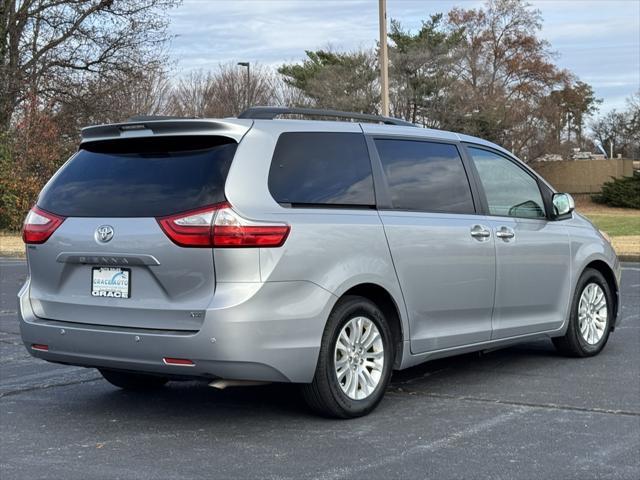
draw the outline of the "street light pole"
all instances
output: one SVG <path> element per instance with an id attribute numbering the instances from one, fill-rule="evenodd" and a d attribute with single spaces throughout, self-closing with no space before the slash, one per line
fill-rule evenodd
<path id="1" fill-rule="evenodd" d="M 245 108 L 249 108 L 250 106 L 250 85 L 251 87 L 250 78 L 250 62 L 238 62 L 237 66 L 242 66 L 247 68 L 247 80 L 246 91 L 245 104 Z"/>
<path id="2" fill-rule="evenodd" d="M 386 0 L 379 0 L 379 18 L 380 40 L 380 56 L 379 60 L 381 73 L 380 77 L 381 85 L 382 114 L 385 116 L 389 116 L 389 96 L 388 73 L 387 33 Z"/>

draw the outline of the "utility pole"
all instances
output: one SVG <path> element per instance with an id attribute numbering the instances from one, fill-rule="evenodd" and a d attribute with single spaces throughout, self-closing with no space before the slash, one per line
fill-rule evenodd
<path id="1" fill-rule="evenodd" d="M 380 66 L 381 97 L 382 105 L 382 113 L 385 117 L 389 115 L 389 96 L 388 73 L 387 33 L 386 0 L 379 0 L 379 18 L 380 40 L 380 56 L 379 60 Z"/>
<path id="2" fill-rule="evenodd" d="M 238 66 L 246 67 L 247 69 L 247 82 L 246 89 L 245 104 L 245 108 L 249 108 L 250 106 L 250 85 L 251 87 L 250 78 L 250 62 L 238 62 Z"/>

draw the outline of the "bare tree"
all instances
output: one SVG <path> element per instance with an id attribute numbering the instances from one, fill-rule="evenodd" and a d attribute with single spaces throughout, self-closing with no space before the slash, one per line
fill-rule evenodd
<path id="1" fill-rule="evenodd" d="M 160 115 L 168 112 L 171 90 L 171 84 L 165 71 L 159 67 L 154 67 L 146 70 L 133 72 L 105 78 L 97 77 L 79 86 L 75 86 L 74 94 L 66 95 L 60 99 L 56 112 L 56 120 L 63 134 L 73 137 L 83 126 L 102 123 L 121 122 L 134 115 Z"/>
<path id="2" fill-rule="evenodd" d="M 632 151 L 633 158 L 640 158 L 640 88 L 627 99 L 627 130 L 633 146 Z"/>
<path id="3" fill-rule="evenodd" d="M 220 64 L 213 72 L 195 71 L 178 81 L 172 93 L 169 108 L 170 112 L 175 115 L 199 117 L 222 117 L 238 115 L 246 106 L 275 104 L 285 98 L 285 93 L 279 89 L 280 84 L 274 72 L 260 65 L 252 65 L 250 78 L 248 78 L 245 70 L 237 67 L 235 63 Z"/>
<path id="4" fill-rule="evenodd" d="M 640 158 L 640 90 L 630 96 L 626 101 L 627 109 L 621 112 L 613 110 L 592 122 L 590 126 L 594 139 L 598 140 L 605 148 L 608 153 L 611 146 L 613 144 L 614 155 L 620 154 L 627 158 L 631 158 L 636 159 Z"/>
<path id="5" fill-rule="evenodd" d="M 79 85 L 96 76 L 113 77 L 143 69 L 163 61 L 157 54 L 167 39 L 167 10 L 178 4 L 180 0 L 2 0 L 0 15 L 0 129 L 4 132 L 8 129 L 15 111 L 29 98 L 49 99 L 65 93 L 59 87 L 67 88 L 71 85 Z"/>
<path id="6" fill-rule="evenodd" d="M 273 75 L 274 80 L 273 84 L 274 88 L 272 104 L 278 106 L 282 106 L 289 107 L 293 106 L 304 107 L 309 107 L 313 106 L 313 100 L 306 95 L 304 91 L 288 83 L 282 75 L 275 73 Z"/>
<path id="7" fill-rule="evenodd" d="M 190 73 L 178 81 L 172 90 L 169 102 L 169 112 L 174 115 L 192 117 L 206 117 L 213 108 L 212 105 L 214 97 L 213 92 L 213 81 L 211 73 L 198 70 Z"/>
<path id="8" fill-rule="evenodd" d="M 522 0 L 487 0 L 484 8 L 467 10 L 456 8 L 449 12 L 448 20 L 451 27 L 463 30 L 462 55 L 460 61 L 455 64 L 458 81 L 450 88 L 451 98 L 456 116 L 449 117 L 453 120 L 447 127 L 479 135 L 502 144 L 520 154 L 524 154 L 538 132 L 534 122 L 540 102 L 555 88 L 567 82 L 567 73 L 558 69 L 553 62 L 553 54 L 547 41 L 540 39 L 537 35 L 541 28 L 541 13 Z"/>
<path id="9" fill-rule="evenodd" d="M 251 73 L 248 78 L 244 69 L 239 69 L 234 63 L 220 65 L 213 77 L 213 91 L 215 99 L 215 107 L 212 111 L 213 116 L 224 117 L 238 114 L 248 106 L 272 104 L 275 97 L 275 79 L 272 71 L 260 65 L 252 65 Z"/>

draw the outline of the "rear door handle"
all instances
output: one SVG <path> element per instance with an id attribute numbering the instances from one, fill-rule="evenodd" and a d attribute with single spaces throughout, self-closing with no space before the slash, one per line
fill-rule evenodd
<path id="1" fill-rule="evenodd" d="M 488 228 L 483 225 L 474 225 L 471 229 L 470 233 L 473 238 L 480 239 L 480 240 L 485 239 L 490 237 L 491 233 L 491 232 Z"/>
<path id="2" fill-rule="evenodd" d="M 500 238 L 504 240 L 508 240 L 514 238 L 515 234 L 514 230 L 510 228 L 505 226 L 501 226 L 499 230 L 496 231 L 496 237 Z"/>

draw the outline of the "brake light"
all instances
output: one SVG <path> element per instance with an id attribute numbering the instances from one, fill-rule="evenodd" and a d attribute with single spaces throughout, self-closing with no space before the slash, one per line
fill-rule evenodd
<path id="1" fill-rule="evenodd" d="M 183 213 L 156 219 L 167 236 L 176 244 L 183 247 L 214 247 L 218 248 L 277 247 L 283 245 L 288 235 L 290 228 L 287 224 L 270 224 L 246 220 L 235 212 L 227 202 L 222 203 Z"/>
<path id="2" fill-rule="evenodd" d="M 23 225 L 22 238 L 25 244 L 41 244 L 47 241 L 54 232 L 63 222 L 66 218 L 44 211 L 35 205 L 29 212 L 26 217 Z"/>

